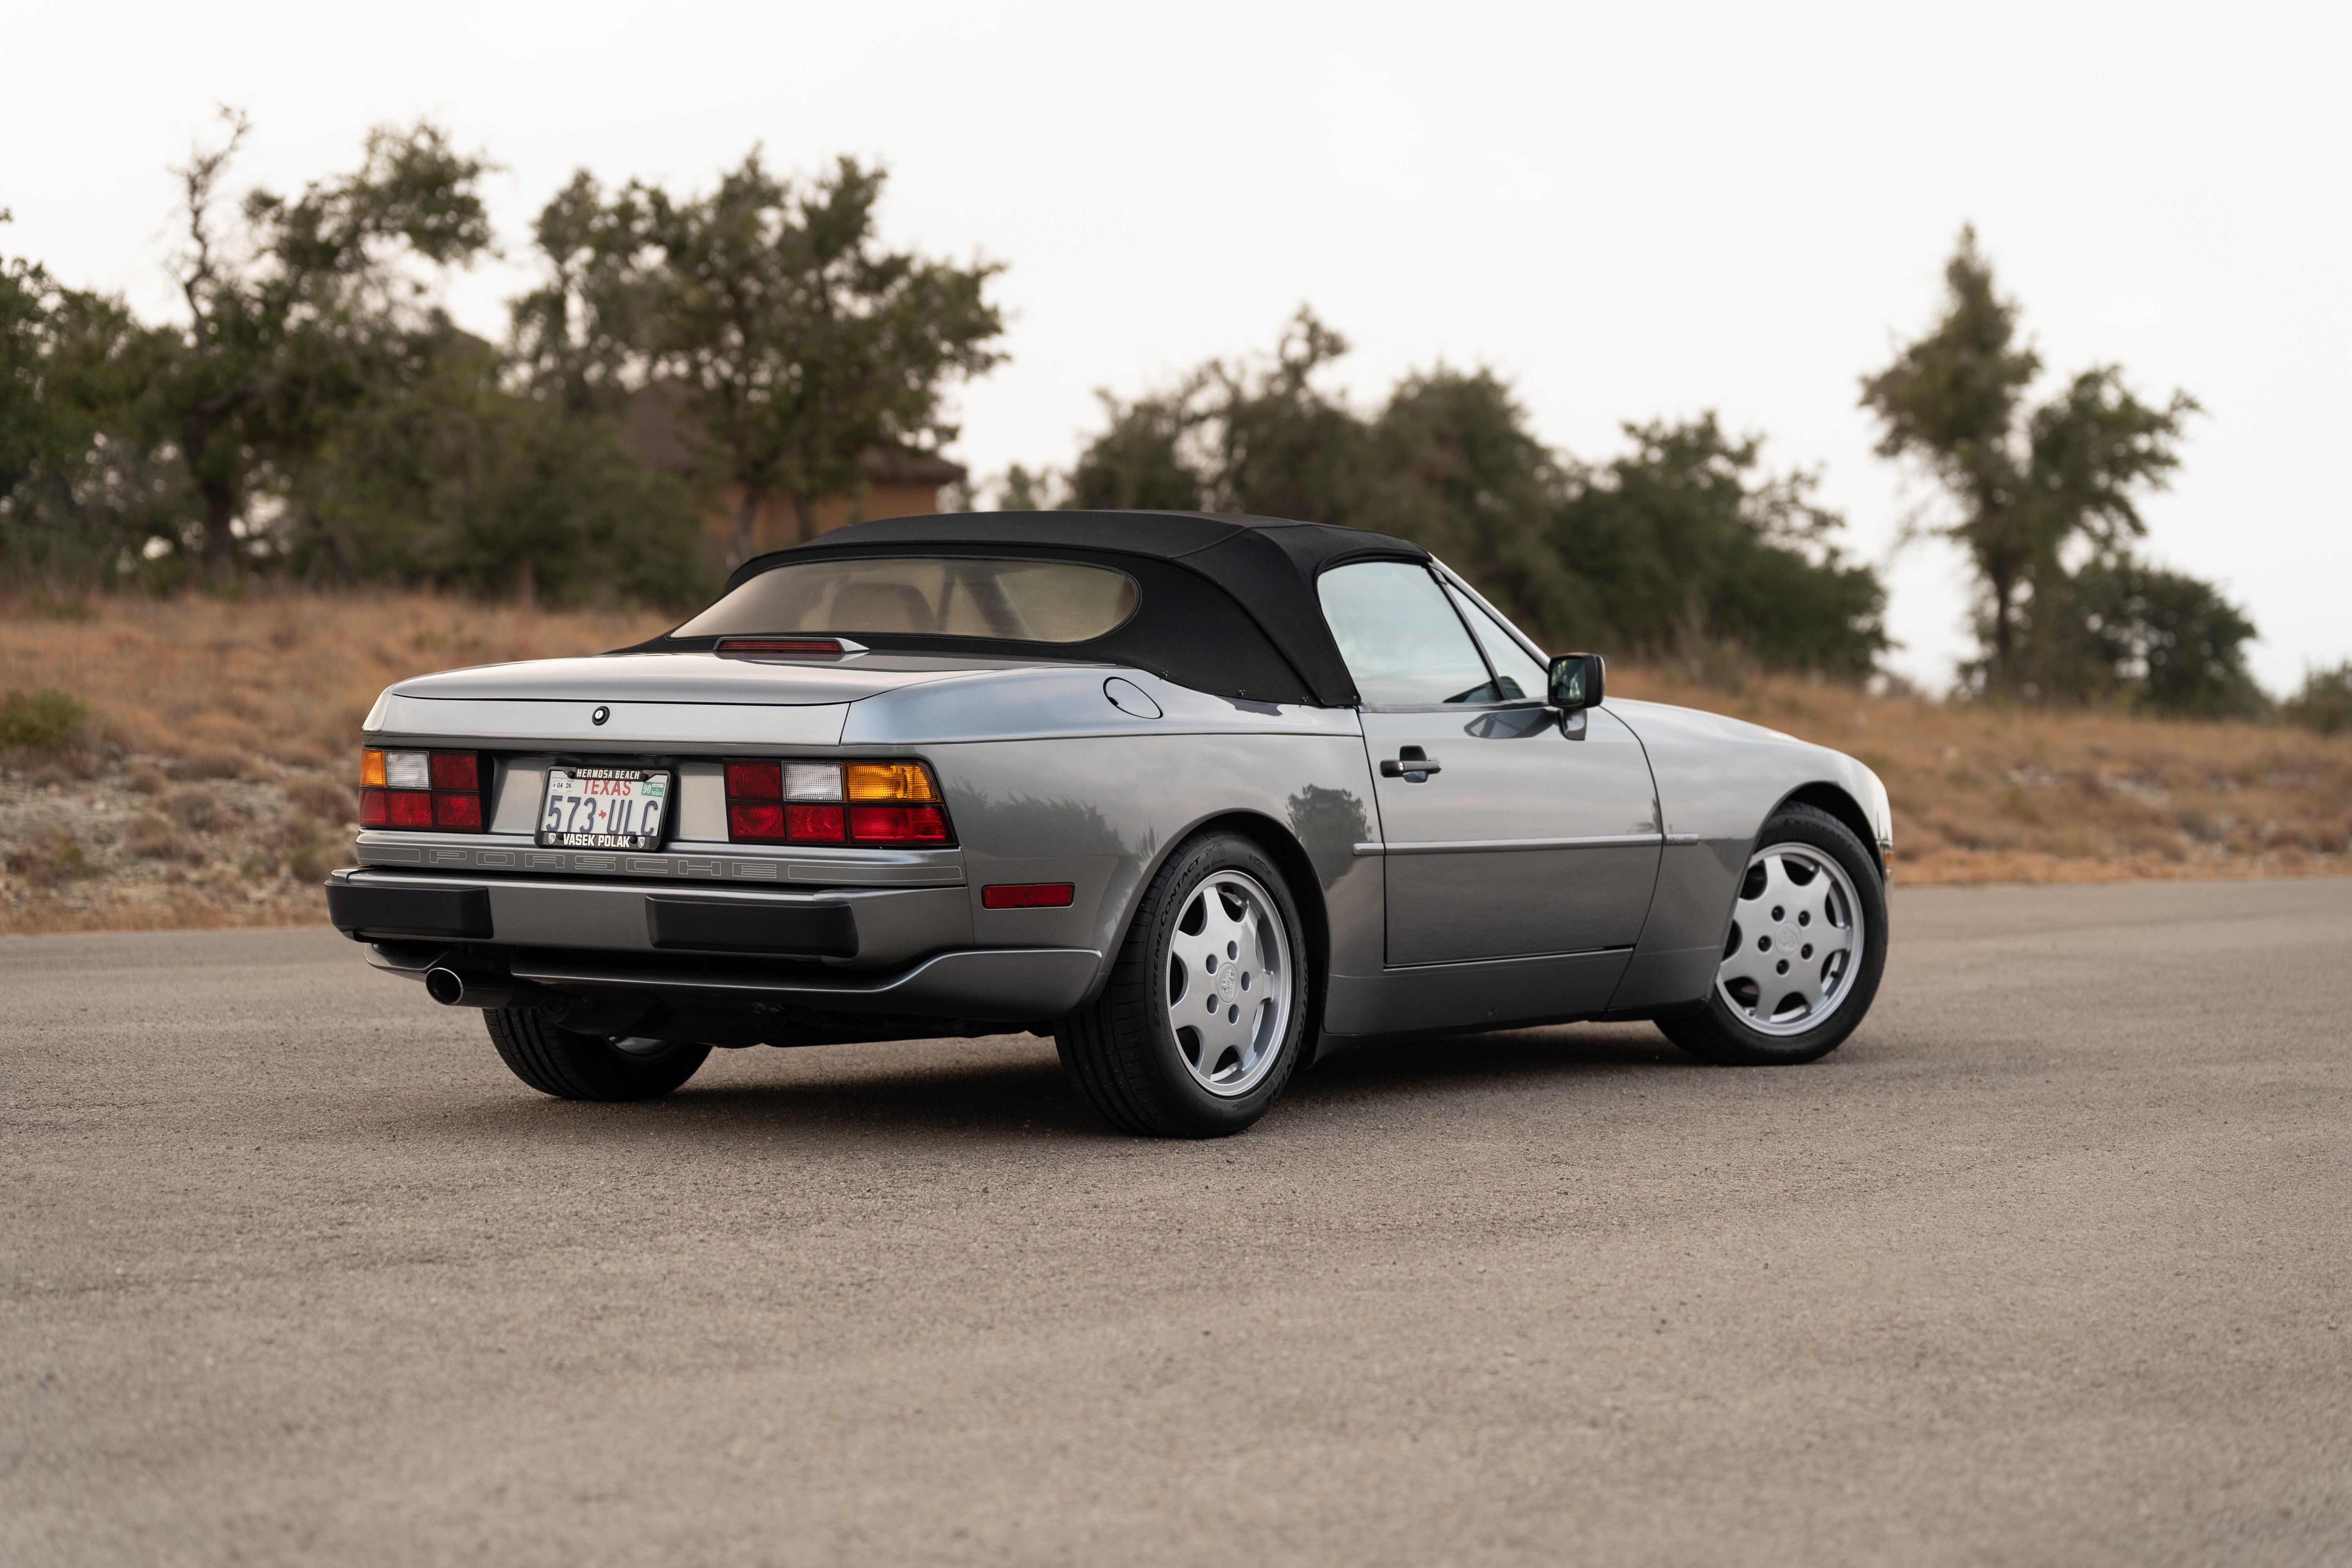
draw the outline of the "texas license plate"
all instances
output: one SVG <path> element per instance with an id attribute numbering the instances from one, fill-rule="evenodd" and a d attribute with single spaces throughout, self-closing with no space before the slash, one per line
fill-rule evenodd
<path id="1" fill-rule="evenodd" d="M 648 850 L 659 847 L 667 805 L 671 796 L 672 774 L 667 770 L 559 766 L 550 770 L 536 840 L 542 847 L 605 849 Z"/>

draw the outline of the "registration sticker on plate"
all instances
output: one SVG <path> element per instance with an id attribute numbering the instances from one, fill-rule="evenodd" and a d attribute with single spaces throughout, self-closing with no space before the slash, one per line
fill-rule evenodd
<path id="1" fill-rule="evenodd" d="M 542 847 L 605 849 L 649 850 L 659 847 L 673 774 L 667 770 L 564 766 L 550 769 L 536 841 Z"/>

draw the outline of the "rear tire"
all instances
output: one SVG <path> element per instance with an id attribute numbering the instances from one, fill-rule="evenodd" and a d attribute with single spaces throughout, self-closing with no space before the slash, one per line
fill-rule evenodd
<path id="1" fill-rule="evenodd" d="M 1255 842 L 1234 834 L 1206 833 L 1179 846 L 1154 878 L 1132 921 L 1102 996 L 1094 1005 L 1055 1025 L 1056 1047 L 1073 1086 L 1115 1129 L 1138 1135 L 1191 1138 L 1227 1136 L 1252 1126 L 1279 1097 L 1297 1062 L 1309 1009 L 1310 981 L 1299 911 L 1278 868 Z"/>
<path id="2" fill-rule="evenodd" d="M 1718 1065 L 1791 1065 L 1814 1061 L 1837 1047 L 1863 1020 L 1880 984 L 1887 949 L 1888 921 L 1885 885 L 1874 858 L 1843 823 L 1811 806 L 1790 803 L 1767 821 L 1736 900 L 1723 956 L 1704 1004 L 1692 1013 L 1657 1021 L 1660 1031 L 1686 1052 Z"/>
<path id="3" fill-rule="evenodd" d="M 537 1008 L 486 1009 L 484 1018 L 490 1038 L 506 1065 L 527 1085 L 547 1095 L 569 1100 L 610 1102 L 639 1101 L 661 1098 L 679 1087 L 697 1071 L 709 1054 L 709 1046 L 593 1036 L 564 1030 L 547 1021 Z"/>

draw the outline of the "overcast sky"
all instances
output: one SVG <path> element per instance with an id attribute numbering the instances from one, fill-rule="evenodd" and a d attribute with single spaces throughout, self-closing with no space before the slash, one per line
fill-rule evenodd
<path id="1" fill-rule="evenodd" d="M 2203 404 L 2177 486 L 2147 505 L 2154 557 L 2222 583 L 2263 628 L 2253 665 L 2274 691 L 2352 654 L 2352 505 L 2341 463 L 2352 333 L 2347 283 L 2349 11 L 2342 5 L 759 5 L 41 6 L 16 0 L 5 16 L 10 89 L 0 100 L 0 247 L 161 315 L 174 164 L 229 102 L 254 119 L 248 175 L 284 187 L 350 165 L 369 125 L 430 116 L 500 165 L 488 190 L 510 260 L 481 264 L 451 286 L 459 321 L 493 336 L 521 279 L 528 219 L 575 168 L 698 188 L 758 142 L 787 170 L 853 153 L 892 170 L 884 221 L 893 241 L 1004 262 L 1011 363 L 964 393 L 959 458 L 980 471 L 1068 461 L 1095 419 L 1094 388 L 1139 393 L 1205 357 L 1267 348 L 1302 301 L 1354 341 L 1338 381 L 1368 403 L 1412 366 L 1489 364 L 1512 381 L 1543 438 L 1582 458 L 1609 456 L 1621 421 L 1719 411 L 1733 428 L 1763 432 L 1775 465 L 1818 467 L 1857 552 L 1889 568 L 1896 668 L 1939 687 L 1968 648 L 1966 571 L 1947 544 L 1895 546 L 1902 521 L 1928 494 L 1873 455 L 1856 380 L 1932 320 L 1956 232 L 1972 220 L 2053 374 L 2114 361 L 2148 397 L 2185 387 Z"/>

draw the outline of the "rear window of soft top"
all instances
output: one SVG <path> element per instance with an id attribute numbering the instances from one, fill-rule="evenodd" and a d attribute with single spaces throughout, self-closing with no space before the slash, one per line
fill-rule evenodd
<path id="1" fill-rule="evenodd" d="M 669 635 L 678 637 L 804 633 L 848 636 L 929 636 L 1045 643 L 1077 643 L 1105 636 L 1130 619 L 1139 605 L 1139 586 L 1126 573 L 1093 564 L 1033 559 L 894 556 L 836 560 L 821 559 L 780 565 L 745 582 Z"/>

